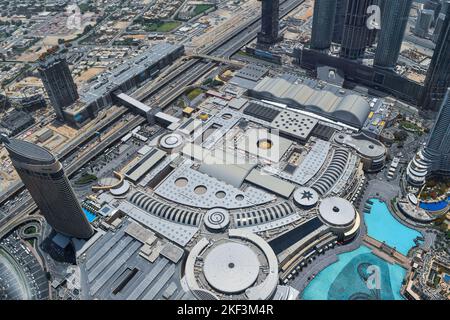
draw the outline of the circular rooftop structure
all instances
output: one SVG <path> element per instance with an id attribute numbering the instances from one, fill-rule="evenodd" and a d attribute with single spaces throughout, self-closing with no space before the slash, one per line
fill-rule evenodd
<path id="1" fill-rule="evenodd" d="M 326 224 L 332 227 L 340 228 L 344 228 L 351 227 L 354 223 L 356 219 L 356 211 L 352 204 L 347 200 L 342 198 L 336 197 L 331 197 L 322 200 L 319 206 L 319 215 L 322 221 Z"/>
<path id="2" fill-rule="evenodd" d="M 221 208 L 215 208 L 208 211 L 207 212 L 204 217 L 204 221 L 205 225 L 209 230 L 218 232 L 221 231 L 225 230 L 228 226 L 230 222 L 229 212 L 225 209 Z"/>
<path id="3" fill-rule="evenodd" d="M 296 205 L 302 208 L 307 209 L 311 208 L 317 205 L 317 204 L 319 200 L 319 195 L 314 189 L 307 187 L 300 187 L 294 192 L 293 199 Z"/>
<path id="4" fill-rule="evenodd" d="M 343 133 L 337 133 L 334 138 L 335 142 L 346 145 L 356 150 L 361 156 L 374 159 L 384 157 L 387 151 L 385 146 L 380 142 L 374 139 L 369 137 L 363 133 L 350 135 Z"/>
<path id="5" fill-rule="evenodd" d="M 410 192 L 407 196 L 409 201 L 414 205 L 417 205 L 418 204 L 418 200 L 417 196 L 411 193 Z"/>
<path id="6" fill-rule="evenodd" d="M 278 260 L 273 250 L 265 240 L 252 232 L 236 229 L 229 229 L 227 235 L 217 236 L 213 239 L 201 238 L 190 251 L 185 264 L 185 277 L 186 283 L 192 293 L 199 299 L 205 299 L 204 291 L 209 293 L 206 298 L 214 296 L 218 299 L 253 300 L 263 300 L 270 299 L 275 293 L 279 282 L 278 273 Z M 200 297 L 198 294 L 199 290 L 203 292 Z"/>
<path id="7" fill-rule="evenodd" d="M 261 265 L 255 252 L 249 247 L 244 244 L 231 242 L 220 244 L 209 252 L 204 261 L 204 265 L 203 269 L 205 277 L 208 282 L 214 289 L 227 294 L 241 293 L 254 284 L 258 277 L 259 271 Z"/>
<path id="8" fill-rule="evenodd" d="M 130 183 L 127 181 L 123 181 L 123 182 L 119 187 L 111 189 L 110 192 L 112 195 L 117 196 L 122 196 L 126 194 L 130 189 Z"/>
<path id="9" fill-rule="evenodd" d="M 169 133 L 171 134 L 164 135 L 160 140 L 160 146 L 165 149 L 172 150 L 179 147 L 183 145 L 184 140 L 182 136 L 180 134 L 174 133 Z"/>
<path id="10" fill-rule="evenodd" d="M 9 138 L 4 135 L 0 135 L 0 142 L 3 142 L 5 147 L 8 151 L 12 159 L 25 163 L 30 164 L 43 165 L 47 165 L 55 163 L 56 161 L 55 157 L 46 149 L 35 144 L 25 141 L 17 139 Z"/>

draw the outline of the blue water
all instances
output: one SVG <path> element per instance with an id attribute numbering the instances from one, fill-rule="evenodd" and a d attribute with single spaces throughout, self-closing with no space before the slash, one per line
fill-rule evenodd
<path id="1" fill-rule="evenodd" d="M 373 254 L 367 246 L 362 246 L 354 251 L 338 255 L 339 260 L 335 263 L 322 270 L 308 285 L 303 292 L 302 299 L 309 300 L 404 300 L 400 293 L 402 282 L 406 274 L 406 270 L 400 266 L 395 264 L 390 264 Z M 378 274 L 380 279 L 378 288 L 371 289 L 367 283 L 372 281 L 367 281 L 369 274 Z"/>
<path id="2" fill-rule="evenodd" d="M 396 250 L 406 256 L 411 248 L 415 245 L 414 240 L 418 237 L 422 237 L 421 233 L 402 224 L 395 219 L 390 212 L 387 205 L 383 202 L 377 199 L 370 199 L 373 203 L 370 214 L 365 214 L 364 218 L 367 226 L 367 232 L 369 236 L 381 242 L 384 242 L 391 247 L 396 248 Z"/>
<path id="3" fill-rule="evenodd" d="M 447 200 L 439 201 L 441 202 L 430 203 L 426 203 L 420 202 L 420 204 L 419 206 L 423 209 L 429 211 L 438 211 L 442 210 L 447 207 L 449 202 L 450 202 L 450 196 Z"/>
<path id="4" fill-rule="evenodd" d="M 97 218 L 96 215 L 95 215 L 88 210 L 84 208 L 83 209 L 83 210 L 85 214 L 85 215 L 89 222 L 92 222 Z"/>
<path id="5" fill-rule="evenodd" d="M 450 283 L 450 275 L 449 274 L 445 274 L 444 276 L 444 280 L 446 283 Z"/>

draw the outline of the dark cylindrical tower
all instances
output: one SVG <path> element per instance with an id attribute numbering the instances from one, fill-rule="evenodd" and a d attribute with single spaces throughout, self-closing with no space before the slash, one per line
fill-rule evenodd
<path id="1" fill-rule="evenodd" d="M 341 44 L 342 40 L 344 25 L 347 8 L 347 1 L 349 0 L 337 0 L 336 12 L 334 21 L 333 30 L 333 35 L 332 40 L 334 43 Z"/>
<path id="2" fill-rule="evenodd" d="M 262 4 L 261 29 L 261 31 L 258 35 L 258 43 L 263 44 L 268 44 L 268 45 L 276 43 L 279 39 L 279 0 L 261 0 Z"/>
<path id="3" fill-rule="evenodd" d="M 372 4 L 372 0 L 348 0 L 346 16 L 345 18 L 341 50 L 340 55 L 344 58 L 355 60 L 363 56 L 368 41 L 369 29 L 367 26 L 367 21 L 369 17 L 367 11 L 368 7 Z"/>
<path id="4" fill-rule="evenodd" d="M 328 49 L 331 45 L 333 34 L 333 25 L 336 12 L 337 0 L 316 0 L 314 4 L 314 12 L 312 30 L 311 41 L 310 45 L 312 49 L 321 50 Z"/>
<path id="5" fill-rule="evenodd" d="M 9 138 L 4 135 L 0 135 L 0 139 L 4 144 L 10 156 L 12 163 L 25 186 L 43 215 L 54 230 L 69 237 L 82 238 L 88 238 L 93 234 L 93 230 L 83 212 L 81 207 L 65 174 L 61 163 L 47 150 L 32 143 L 16 139 Z"/>
<path id="6" fill-rule="evenodd" d="M 412 3 L 412 0 L 397 0 L 395 1 L 383 1 L 383 7 L 381 28 L 374 63 L 374 65 L 383 68 L 391 69 L 395 67 L 398 59 L 407 24 Z"/>

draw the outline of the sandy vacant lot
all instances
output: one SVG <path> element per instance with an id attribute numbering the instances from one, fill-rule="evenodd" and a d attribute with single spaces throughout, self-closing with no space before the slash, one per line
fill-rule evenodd
<path id="1" fill-rule="evenodd" d="M 95 67 L 91 68 L 90 68 L 85 71 L 79 76 L 75 79 L 75 82 L 78 84 L 85 83 L 85 82 L 99 74 L 105 70 L 105 68 Z"/>

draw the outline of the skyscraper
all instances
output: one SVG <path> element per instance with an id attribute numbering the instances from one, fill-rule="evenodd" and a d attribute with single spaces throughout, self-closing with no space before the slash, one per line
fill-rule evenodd
<path id="1" fill-rule="evenodd" d="M 450 6 L 450 0 L 442 0 L 442 4 L 440 13 L 447 14 L 448 10 Z"/>
<path id="2" fill-rule="evenodd" d="M 346 13 L 347 7 L 347 1 L 349 0 L 337 0 L 336 11 L 333 27 L 333 34 L 332 41 L 335 43 L 339 44 L 342 42 L 342 38 Z"/>
<path id="3" fill-rule="evenodd" d="M 82 238 L 88 238 L 94 233 L 79 204 L 67 178 L 60 162 L 47 150 L 32 143 L 16 139 L 9 138 L 1 133 L 0 139 L 3 143 L 10 156 L 12 163 L 25 186 L 48 223 L 56 231 L 69 237 Z"/>
<path id="4" fill-rule="evenodd" d="M 344 58 L 355 60 L 363 56 L 366 48 L 368 36 L 370 31 L 367 25 L 368 16 L 367 10 L 368 6 L 372 4 L 372 0 L 348 0 L 347 9 L 344 24 L 343 35 L 342 39 L 340 56 Z"/>
<path id="5" fill-rule="evenodd" d="M 428 34 L 432 24 L 434 20 L 434 11 L 426 9 L 424 9 L 419 11 L 415 27 L 414 28 L 414 34 L 419 37 L 426 37 Z"/>
<path id="6" fill-rule="evenodd" d="M 442 13 L 440 13 L 437 19 L 435 24 L 435 28 L 433 33 L 433 37 L 432 39 L 435 44 L 439 39 L 442 29 L 443 26 L 445 21 L 446 15 Z"/>
<path id="7" fill-rule="evenodd" d="M 421 103 L 422 107 L 427 109 L 436 110 L 439 108 L 447 91 L 447 88 L 450 87 L 450 16 L 450 12 L 447 12 L 446 18 L 443 22 L 440 35 L 436 43 L 436 47 L 428 70 L 424 88 L 424 92 Z M 450 6 L 448 10 L 450 11 Z"/>
<path id="8" fill-rule="evenodd" d="M 450 176 L 450 109 L 450 88 L 448 88 L 439 113 L 428 141 L 424 149 L 420 151 L 414 159 L 409 163 L 407 170 L 408 179 L 413 185 L 420 186 L 424 184 L 427 176 L 431 175 Z"/>
<path id="9" fill-rule="evenodd" d="M 374 65 L 383 68 L 391 69 L 395 67 L 398 59 L 407 24 L 412 3 L 412 0 L 397 0 L 395 1 L 384 1 L 381 23 L 381 30 L 379 33 L 378 43 L 375 56 Z"/>
<path id="10" fill-rule="evenodd" d="M 367 40 L 367 47 L 373 47 L 377 41 L 378 33 L 379 35 L 378 29 L 371 29 L 373 30 L 369 30 Z"/>
<path id="11" fill-rule="evenodd" d="M 261 0 L 262 4 L 261 28 L 261 32 L 258 35 L 258 43 L 262 44 L 266 44 L 270 45 L 276 43 L 279 39 L 279 0 Z"/>
<path id="12" fill-rule="evenodd" d="M 314 4 L 314 12 L 312 29 L 311 42 L 311 49 L 322 50 L 330 48 L 333 35 L 333 22 L 336 14 L 337 0 L 316 0 Z"/>
<path id="13" fill-rule="evenodd" d="M 430 10 L 433 11 L 433 21 L 437 19 L 438 15 L 441 10 L 442 6 L 442 0 L 426 0 L 424 4 L 424 9 Z"/>
<path id="14" fill-rule="evenodd" d="M 73 104 L 79 97 L 76 85 L 73 79 L 67 62 L 64 56 L 61 54 L 54 52 L 45 55 L 41 57 L 38 68 L 40 76 L 42 80 L 57 117 L 61 120 L 64 120 L 63 110 Z"/>
<path id="15" fill-rule="evenodd" d="M 424 156 L 431 161 L 431 171 L 446 175 L 450 175 L 450 99 L 450 89 L 449 87 L 441 106 L 439 114 L 434 126 L 427 144 L 424 150 Z"/>

